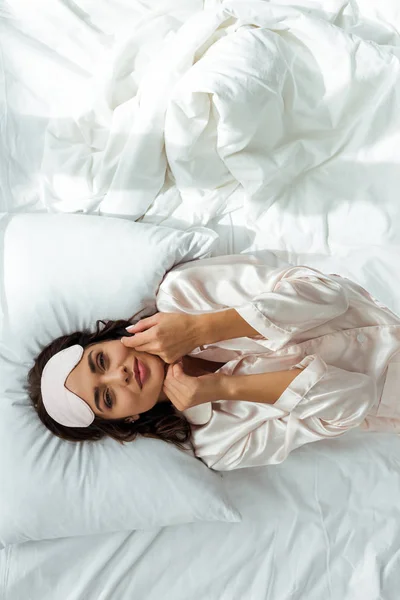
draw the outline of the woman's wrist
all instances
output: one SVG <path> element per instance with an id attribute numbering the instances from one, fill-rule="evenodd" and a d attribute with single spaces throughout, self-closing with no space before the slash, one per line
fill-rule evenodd
<path id="1" fill-rule="evenodd" d="M 245 400 L 247 395 L 246 392 L 246 376 L 242 375 L 235 375 L 218 374 L 214 375 L 218 378 L 217 382 L 217 386 L 219 399 L 224 400 Z"/>
<path id="2" fill-rule="evenodd" d="M 208 376 L 207 377 L 209 384 L 209 390 L 206 394 L 207 398 L 205 401 L 217 401 L 227 399 L 227 384 L 226 379 L 229 378 L 225 375 L 216 373 Z"/>
<path id="3" fill-rule="evenodd" d="M 218 395 L 220 400 L 231 400 L 235 399 L 236 387 L 235 377 L 229 375 L 221 374 L 217 374 L 216 377 L 218 377 Z"/>
<path id="4" fill-rule="evenodd" d="M 221 381 L 221 386 L 223 395 L 222 398 L 226 400 L 238 400 L 240 397 L 240 385 L 242 378 L 241 376 L 225 375 L 223 381 Z"/>
<path id="5" fill-rule="evenodd" d="M 293 369 L 254 374 L 226 376 L 226 381 L 221 382 L 223 389 L 223 399 L 238 401 L 244 401 L 268 404 L 274 404 L 292 382 L 301 372 L 302 368 Z"/>
<path id="6" fill-rule="evenodd" d="M 253 337 L 259 333 L 247 323 L 234 308 L 221 311 L 197 315 L 198 346 L 206 345 L 222 341 L 240 337 Z"/>

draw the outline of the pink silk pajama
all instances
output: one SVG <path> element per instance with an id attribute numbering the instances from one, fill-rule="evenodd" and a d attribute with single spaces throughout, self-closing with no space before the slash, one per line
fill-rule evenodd
<path id="1" fill-rule="evenodd" d="M 400 432 L 400 413 L 398 397 L 400 388 L 400 319 L 358 285 L 337 275 L 327 275 L 307 267 L 271 267 L 262 259 L 246 255 L 211 258 L 184 264 L 171 270 L 162 281 L 157 297 L 157 309 L 163 312 L 183 312 L 197 314 L 234 308 L 260 334 L 252 338 L 238 338 L 196 348 L 190 355 L 226 364 L 219 371 L 236 375 L 262 373 L 299 367 L 303 369 L 273 405 L 242 401 L 221 400 L 189 409 L 184 413 L 192 425 L 196 454 L 211 468 L 221 470 L 280 463 L 295 449 L 307 443 L 338 436 L 353 428 Z"/>

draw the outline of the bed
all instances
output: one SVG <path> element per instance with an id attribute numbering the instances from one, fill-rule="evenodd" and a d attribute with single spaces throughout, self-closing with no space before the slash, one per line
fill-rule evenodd
<path id="1" fill-rule="evenodd" d="M 138 531 L 27 543 L 2 550 L 3 587 L 2 596 L 5 600 L 24 598 L 49 600 L 60 599 L 109 599 L 142 598 L 156 600 L 161 597 L 176 600 L 196 599 L 229 600 L 294 599 L 396 600 L 398 596 L 398 543 L 400 532 L 396 498 L 399 493 L 399 439 L 376 433 L 373 440 L 358 433 L 341 440 L 339 451 L 328 442 L 301 450 L 280 466 L 272 469 L 246 469 L 228 473 L 226 478 L 230 492 L 243 517 L 242 523 L 198 523 L 147 531 Z"/>
<path id="2" fill-rule="evenodd" d="M 220 235 L 214 254 L 273 252 L 278 261 L 303 264 L 353 278 L 394 311 L 400 314 L 400 288 L 397 280 L 400 239 L 398 192 L 400 185 L 400 8 L 396 0 L 284 0 L 272 2 L 265 0 L 113 0 L 109 2 L 74 0 L 10 0 L 0 3 L 0 211 L 2 215 L 32 212 L 70 213 L 112 217 L 184 230 L 191 226 L 206 226 Z M 353 433 L 333 443 L 323 442 L 298 450 L 283 465 L 262 469 L 244 469 L 223 475 L 229 494 L 242 516 L 241 523 L 196 523 L 146 530 L 28 542 L 0 548 L 0 597 L 5 600 L 100 600 L 133 598 L 179 600 L 397 600 L 400 581 L 399 557 L 400 441 L 394 435 Z"/>

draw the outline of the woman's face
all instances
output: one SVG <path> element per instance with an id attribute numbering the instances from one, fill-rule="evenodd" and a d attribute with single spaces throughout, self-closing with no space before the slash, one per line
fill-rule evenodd
<path id="1" fill-rule="evenodd" d="M 85 401 L 96 415 L 104 419 L 112 419 L 133 418 L 149 410 L 160 400 L 166 399 L 162 392 L 166 364 L 157 356 L 125 347 L 119 340 L 113 340 L 90 345 L 86 348 L 80 361 L 67 377 L 65 384 L 67 388 Z"/>

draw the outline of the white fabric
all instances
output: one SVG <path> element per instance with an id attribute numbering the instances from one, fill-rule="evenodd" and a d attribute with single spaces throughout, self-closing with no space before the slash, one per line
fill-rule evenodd
<path id="1" fill-rule="evenodd" d="M 4 266 L 0 279 L 0 338 L 4 345 L 2 354 L 20 362 L 32 360 L 42 347 L 61 335 L 89 327 L 93 328 L 97 319 L 114 319 L 153 314 L 155 310 L 155 295 L 164 274 L 176 264 L 210 255 L 218 236 L 208 228 L 194 228 L 186 232 L 113 218 L 105 219 L 81 215 L 15 214 L 6 216 L 0 222 L 0 243 Z"/>
<path id="2" fill-rule="evenodd" d="M 42 426 L 26 398 L 8 378 L 8 391 L 4 392 L 4 381 L 0 388 L 1 406 L 0 433 L 1 445 L 0 468 L 2 483 L 0 502 L 0 545 L 4 546 L 34 540 L 43 540 L 167 526 L 196 521 L 238 521 L 240 517 L 227 497 L 223 480 L 190 454 L 158 440 L 139 438 L 134 443 L 122 444 L 110 439 L 90 444 L 69 443 L 58 439 Z M 15 398 L 23 400 L 17 404 Z"/>
<path id="3" fill-rule="evenodd" d="M 204 524 L 144 532 L 22 544 L 0 552 L 0 596 L 12 600 L 29 597 L 33 600 L 72 600 L 108 598 L 159 600 L 169 590 L 174 600 L 261 600 L 322 600 L 398 600 L 400 520 L 394 498 L 400 485 L 399 440 L 396 436 L 348 434 L 341 439 L 303 447 L 277 467 L 246 469 L 225 473 L 245 518 L 240 525 Z M 271 150 L 279 168 L 272 172 L 272 192 L 282 184 L 284 192 L 257 204 L 266 210 L 258 222 L 249 218 L 249 210 L 257 205 L 235 178 L 222 187 L 199 192 L 193 185 L 179 190 L 170 171 L 162 189 L 143 219 L 181 229 L 195 223 L 208 223 L 221 234 L 220 254 L 270 248 L 283 260 L 351 277 L 400 314 L 398 198 L 399 172 L 397 59 L 400 45 L 400 8 L 398 0 L 278 0 L 263 5 L 286 26 L 290 15 L 286 5 L 299 11 L 298 25 L 278 34 L 287 48 L 297 46 L 309 55 L 299 76 L 296 58 L 287 65 L 298 87 L 285 87 L 281 113 L 288 119 L 288 137 Z M 99 178 L 100 165 L 115 167 L 99 156 L 110 138 L 123 145 L 129 132 L 129 104 L 143 76 L 149 73 L 156 94 L 161 95 L 157 73 L 149 72 L 149 62 L 161 55 L 166 36 L 203 8 L 216 12 L 221 0 L 112 0 L 103 3 L 92 0 L 5 0 L 0 8 L 0 211 L 46 210 L 45 197 L 53 209 L 62 196 L 65 210 L 95 212 L 99 201 L 92 183 Z M 265 81 L 273 70 L 262 44 L 243 29 L 248 42 L 231 30 L 229 51 L 215 46 L 213 65 L 198 62 L 204 79 L 218 85 L 218 94 L 194 91 L 200 68 L 183 82 L 178 98 L 184 109 L 204 105 L 218 96 L 227 112 L 218 120 L 225 140 L 234 135 L 245 144 L 254 113 L 247 112 L 235 131 L 229 129 L 236 98 L 248 101 L 247 82 L 257 97 L 256 80 Z M 181 155 L 187 163 L 176 167 L 183 177 L 192 151 L 197 184 L 200 179 L 197 135 L 202 115 L 182 113 L 177 136 L 188 122 Z M 203 174 L 225 174 L 214 152 L 210 161 L 205 154 Z M 297 103 L 303 99 L 303 113 L 290 122 L 293 92 Z M 139 156 L 135 164 L 126 163 L 138 178 L 140 168 L 151 169 Z M 297 156 L 310 162 L 293 178 Z M 327 85 L 325 96 L 311 85 L 316 78 Z M 22 501 L 19 510 L 32 520 L 36 514 Z M 301 116 L 309 125 L 298 134 L 294 128 Z M 327 160 L 321 159 L 325 147 L 336 146 Z M 163 166 L 158 153 L 144 160 Z M 214 138 L 216 126 L 210 118 L 208 137 Z M 28 443 L 19 456 L 22 465 L 29 448 Z M 243 57 L 241 63 L 231 56 L 230 48 Z M 249 10 L 250 1 L 241 2 L 243 14 Z M 133 200 L 128 218 L 138 210 Z M 176 109 L 168 123 L 177 121 Z M 167 142 L 173 147 L 170 128 Z"/>
<path id="4" fill-rule="evenodd" d="M 0 467 L 1 479 L 0 510 L 0 544 L 11 544 L 33 539 L 37 540 L 174 524 L 196 520 L 236 520 L 238 516 L 225 497 L 222 481 L 191 456 L 161 442 L 152 440 L 139 440 L 133 444 L 122 445 L 109 439 L 95 444 L 66 443 L 53 436 L 40 422 L 26 394 L 26 377 L 34 358 L 42 348 L 58 336 L 87 328 L 93 329 L 97 318 L 127 318 L 137 311 L 153 312 L 156 291 L 167 269 L 181 261 L 207 256 L 213 246 L 216 235 L 205 230 L 183 232 L 115 219 L 104 219 L 74 215 L 14 215 L 0 221 L 4 269 L 1 274 L 0 367 Z"/>
<path id="5" fill-rule="evenodd" d="M 197 314 L 218 311 L 233 307 L 259 334 L 254 338 L 240 338 L 218 342 L 195 349 L 191 354 L 199 358 L 226 363 L 218 372 L 237 376 L 300 368 L 300 372 L 274 404 L 234 401 L 224 399 L 184 411 L 192 425 L 196 454 L 210 467 L 220 471 L 280 463 L 295 449 L 307 443 L 342 435 L 348 430 L 360 426 L 374 430 L 374 421 L 381 416 L 388 420 L 386 430 L 400 432 L 398 400 L 392 393 L 392 403 L 381 412 L 380 402 L 389 364 L 400 351 L 400 318 L 373 298 L 360 286 L 337 275 L 328 275 L 307 267 L 272 267 L 267 260 L 245 255 L 214 257 L 176 267 L 165 276 L 157 295 L 157 309 L 162 312 L 182 312 Z"/>
<path id="6" fill-rule="evenodd" d="M 399 313 L 400 296 L 394 286 L 389 290 L 386 282 L 397 278 L 400 228 L 386 226 L 399 220 L 397 191 L 400 181 L 398 74 L 400 10 L 397 0 L 328 0 L 291 0 L 244 2 L 161 0 L 114 0 L 107 2 L 48 0 L 8 0 L 0 12 L 1 81 L 0 90 L 0 211 L 52 210 L 97 212 L 110 188 L 108 210 L 132 219 L 147 204 L 144 220 L 180 228 L 221 218 L 233 211 L 242 210 L 233 233 L 243 227 L 253 239 L 252 250 L 271 248 L 292 264 L 305 264 L 353 278 Z M 142 91 L 148 95 L 140 109 L 155 136 L 131 135 L 137 101 Z M 187 32 L 174 57 L 166 70 L 162 64 L 165 44 L 170 45 L 184 22 Z M 215 19 L 223 18 L 222 9 L 240 15 L 240 23 L 268 21 L 267 27 L 237 26 L 237 22 L 223 21 L 215 35 L 212 30 Z M 194 67 L 192 48 L 202 31 L 209 36 L 196 55 Z M 175 88 L 168 105 L 163 86 L 169 76 Z M 164 141 L 172 164 L 164 182 Z M 279 140 L 271 137 L 280 122 L 285 129 Z M 262 137 L 260 147 L 253 148 L 257 130 Z M 273 95 L 276 80 L 282 84 L 280 94 Z M 138 154 L 126 142 L 130 134 Z M 251 180 L 264 187 L 255 193 Z M 166 128 L 159 112 L 165 106 Z M 119 178 L 110 180 L 119 165 Z M 219 180 L 219 187 L 205 187 Z M 153 193 L 161 181 L 162 191 Z M 203 6 L 208 12 L 199 19 Z"/>
<path id="7" fill-rule="evenodd" d="M 334 1 L 327 21 L 320 18 L 324 4 L 320 3 L 314 12 L 259 0 L 227 0 L 208 4 L 205 11 L 195 13 L 183 23 L 168 14 L 149 14 L 127 38 L 124 31 L 95 75 L 87 95 L 71 120 L 53 119 L 48 127 L 42 171 L 42 202 L 51 209 L 66 211 L 82 210 L 138 218 L 145 214 L 159 218 L 173 214 L 175 218 L 188 217 L 204 223 L 211 217 L 236 205 L 234 194 L 239 185 L 244 190 L 248 219 L 256 231 L 265 231 L 263 224 L 270 226 L 273 204 L 302 206 L 309 215 L 337 200 L 342 206 L 332 217 L 335 226 L 349 210 L 355 213 L 378 199 L 393 204 L 400 177 L 394 164 L 399 162 L 397 131 L 400 123 L 397 107 L 400 72 L 396 36 L 359 27 L 357 33 L 382 44 L 379 48 L 332 25 L 336 8 L 339 23 L 342 4 Z M 378 226 L 374 237 L 379 241 L 382 228 Z M 166 178 L 167 158 L 171 177 Z M 389 14 L 400 19 L 398 10 Z M 377 187 L 384 176 L 386 185 Z M 66 151 L 70 161 L 65 166 Z"/>
<path id="8" fill-rule="evenodd" d="M 144 531 L 21 544 L 0 552 L 0 596 L 6 600 L 82 600 L 129 600 L 136 598 L 147 600 L 284 600 L 398 600 L 400 581 L 398 550 L 400 535 L 397 494 L 400 484 L 400 436 L 380 434 L 370 435 L 352 432 L 340 439 L 305 446 L 294 453 L 282 464 L 266 468 L 241 469 L 223 474 L 229 493 L 243 516 L 241 523 L 201 523 Z"/>

